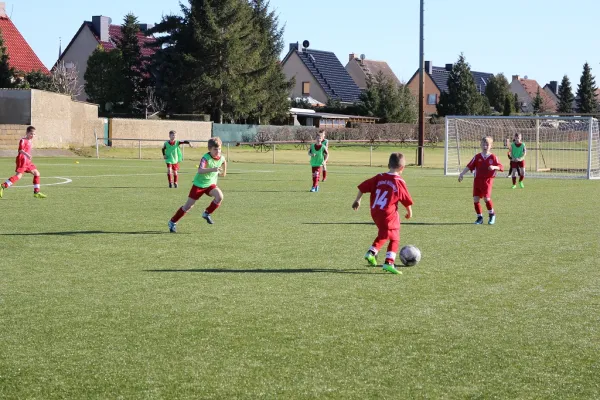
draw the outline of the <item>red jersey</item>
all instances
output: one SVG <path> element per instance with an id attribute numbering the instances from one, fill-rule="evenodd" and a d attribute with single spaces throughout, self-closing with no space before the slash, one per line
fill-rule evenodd
<path id="1" fill-rule="evenodd" d="M 495 178 L 497 170 L 488 170 L 489 166 L 498 166 L 500 169 L 497 171 L 504 171 L 503 166 L 498 159 L 495 154 L 490 153 L 485 158 L 480 152 L 474 156 L 472 160 L 468 163 L 467 168 L 474 173 L 476 179 L 486 179 Z"/>
<path id="2" fill-rule="evenodd" d="M 398 212 L 398 203 L 400 202 L 403 206 L 408 207 L 414 203 L 409 193 L 404 180 L 398 175 L 387 173 L 381 173 L 361 183 L 357 188 L 363 193 L 370 193 L 370 205 L 371 215 L 373 219 L 378 226 L 385 224 L 389 230 L 399 229 L 400 223 Z"/>
<path id="3" fill-rule="evenodd" d="M 18 150 L 21 151 L 21 150 L 31 155 L 32 143 L 33 142 L 25 137 L 20 139 L 19 144 Z"/>

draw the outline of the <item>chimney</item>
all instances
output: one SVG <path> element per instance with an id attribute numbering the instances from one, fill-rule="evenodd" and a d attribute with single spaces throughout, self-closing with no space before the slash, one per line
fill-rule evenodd
<path id="1" fill-rule="evenodd" d="M 432 73 L 432 62 L 430 61 L 425 61 L 424 64 L 424 71 L 429 74 L 431 75 Z"/>
<path id="2" fill-rule="evenodd" d="M 520 75 L 512 75 L 512 81 L 518 81 L 520 77 L 518 76 Z"/>
<path id="3" fill-rule="evenodd" d="M 350 53 L 349 56 L 349 61 L 351 61 L 358 58 L 356 53 Z"/>
<path id="4" fill-rule="evenodd" d="M 445 70 L 449 72 L 452 71 L 453 65 L 454 64 L 445 64 Z"/>
<path id="5" fill-rule="evenodd" d="M 112 21 L 109 17 L 103 16 L 92 16 L 92 24 L 94 29 L 99 37 L 100 41 L 106 42 L 110 40 L 109 31 L 109 27 Z"/>
<path id="6" fill-rule="evenodd" d="M 556 81 L 550 81 L 549 86 L 552 91 L 555 95 L 558 95 L 558 82 Z"/>
<path id="7" fill-rule="evenodd" d="M 145 35 L 147 35 L 147 31 L 153 28 L 154 28 L 154 24 L 143 23 L 139 23 L 141 24 L 138 24 L 140 31 Z"/>
<path id="8" fill-rule="evenodd" d="M 289 49 L 290 53 L 292 51 L 297 51 L 299 48 L 299 43 L 297 42 L 295 43 L 290 43 L 289 45 Z"/>
<path id="9" fill-rule="evenodd" d="M 7 17 L 6 11 L 6 7 L 5 2 L 0 2 L 0 17 Z"/>

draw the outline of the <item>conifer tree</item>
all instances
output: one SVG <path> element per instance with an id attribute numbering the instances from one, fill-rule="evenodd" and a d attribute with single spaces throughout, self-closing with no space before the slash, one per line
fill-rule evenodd
<path id="1" fill-rule="evenodd" d="M 513 107 L 514 100 L 513 96 L 509 95 L 505 97 L 505 100 L 502 112 L 504 116 L 510 116 L 514 110 Z"/>
<path id="2" fill-rule="evenodd" d="M 532 102 L 533 113 L 535 114 L 539 114 L 539 113 L 544 111 L 543 102 L 543 98 L 541 97 L 540 90 L 539 86 L 538 86 L 536 94 Z"/>
<path id="3" fill-rule="evenodd" d="M 485 94 L 489 101 L 491 107 L 493 107 L 497 112 L 503 113 L 507 97 L 511 96 L 508 81 L 504 75 L 501 73 L 494 76 L 492 76 L 486 86 Z"/>
<path id="4" fill-rule="evenodd" d="M 88 58 L 86 71 L 84 75 L 85 84 L 84 89 L 88 97 L 88 101 L 99 104 L 101 109 L 105 111 L 109 111 L 123 103 L 123 96 L 124 92 L 122 88 L 123 77 L 122 73 L 123 69 L 123 61 L 120 49 L 115 49 L 107 51 L 99 45 Z"/>
<path id="5" fill-rule="evenodd" d="M 561 113 L 573 113 L 573 102 L 575 98 L 572 92 L 571 84 L 569 79 L 567 75 L 564 75 L 561 82 L 558 92 L 558 96 L 559 102 L 557 111 Z"/>
<path id="6" fill-rule="evenodd" d="M 453 115 L 473 115 L 478 114 L 481 110 L 481 97 L 476 88 L 469 64 L 467 63 L 463 54 L 460 54 L 458 61 L 454 65 L 448 79 L 448 91 L 441 93 L 437 107 L 437 111 L 440 116 Z"/>
<path id="7" fill-rule="evenodd" d="M 9 62 L 9 56 L 6 48 L 4 44 L 4 41 L 1 30 L 0 32 L 0 88 L 12 88 L 14 85 L 14 69 L 10 67 Z"/>
<path id="8" fill-rule="evenodd" d="M 578 87 L 576 100 L 577 104 L 577 111 L 581 113 L 593 113 L 597 112 L 598 106 L 598 99 L 596 99 L 596 93 L 597 88 L 595 84 L 595 80 L 591 73 L 591 68 L 587 62 L 584 65 L 583 72 Z"/>
<path id="9" fill-rule="evenodd" d="M 138 20 L 134 14 L 130 13 L 125 16 L 121 29 L 121 37 L 116 40 L 117 44 L 117 49 L 120 51 L 122 59 L 122 78 L 123 108 L 130 112 L 139 112 L 143 109 L 143 105 L 147 86 L 147 79 L 144 77 L 145 73 L 138 34 L 140 31 Z"/>

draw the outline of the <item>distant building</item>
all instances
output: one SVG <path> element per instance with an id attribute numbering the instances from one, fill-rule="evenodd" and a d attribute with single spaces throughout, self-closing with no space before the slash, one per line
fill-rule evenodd
<path id="1" fill-rule="evenodd" d="M 281 62 L 283 71 L 288 79 L 295 78 L 295 85 L 290 95 L 291 98 L 310 98 L 324 104 L 330 99 L 339 101 L 344 104 L 352 104 L 358 101 L 361 91 L 333 52 L 309 49 L 305 47 L 299 47 L 299 43 L 292 43 L 287 54 Z M 304 44 L 309 44 L 306 40 Z"/>
<path id="2" fill-rule="evenodd" d="M 0 1 L 0 30 L 9 59 L 9 66 L 14 69 L 18 74 L 22 75 L 34 71 L 41 71 L 42 73 L 49 74 L 47 67 L 43 64 L 5 12 L 5 3 Z"/>
<path id="3" fill-rule="evenodd" d="M 84 85 L 84 75 L 87 68 L 87 62 L 89 57 L 95 49 L 100 46 L 108 51 L 116 48 L 116 40 L 121 39 L 121 26 L 112 24 L 111 18 L 104 16 L 93 16 L 91 21 L 84 21 L 63 52 L 61 53 L 57 63 L 63 61 L 67 68 L 76 66 L 78 73 L 78 84 Z M 152 56 L 155 51 L 150 45 L 154 42 L 154 38 L 146 33 L 149 29 L 153 27 L 153 24 L 139 24 L 140 30 L 138 34 L 138 38 L 141 49 L 142 56 L 147 57 Z M 87 101 L 87 94 L 83 92 L 76 98 L 83 101 Z"/>
<path id="4" fill-rule="evenodd" d="M 386 61 L 378 61 L 366 59 L 363 55 L 359 56 L 354 53 L 349 53 L 349 61 L 345 68 L 361 91 L 367 89 L 367 82 L 370 77 L 374 77 L 381 73 L 399 85 L 400 81 L 389 66 Z"/>
<path id="5" fill-rule="evenodd" d="M 424 110 L 426 114 L 433 114 L 437 112 L 437 105 L 441 93 L 448 91 L 447 81 L 452 70 L 454 64 L 447 64 L 443 67 L 439 67 L 433 66 L 431 61 L 425 61 L 424 71 L 425 75 L 424 93 L 425 99 L 425 106 Z M 471 71 L 477 90 L 480 94 L 485 94 L 485 89 L 489 81 L 493 74 L 483 72 Z M 419 71 L 418 69 L 406 84 L 415 96 L 419 96 Z"/>
<path id="6" fill-rule="evenodd" d="M 517 110 L 518 112 L 531 113 L 533 112 L 533 102 L 539 90 L 540 96 L 542 99 L 542 110 L 546 112 L 556 112 L 557 106 L 557 96 L 553 96 L 541 87 L 536 80 L 528 79 L 526 75 L 523 79 L 518 75 L 513 75 L 510 85 L 510 92 L 517 95 L 520 103 L 520 109 Z"/>

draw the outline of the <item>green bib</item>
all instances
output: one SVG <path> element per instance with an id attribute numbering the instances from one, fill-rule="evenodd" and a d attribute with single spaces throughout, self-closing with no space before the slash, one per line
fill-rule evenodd
<path id="1" fill-rule="evenodd" d="M 165 157 L 166 155 L 165 162 L 168 164 L 176 164 L 183 160 L 183 156 L 180 147 L 180 143 L 177 139 L 172 146 L 169 141 L 165 142 L 164 147 L 165 145 Z"/>
<path id="2" fill-rule="evenodd" d="M 515 142 L 511 143 L 511 152 L 512 158 L 522 158 L 524 154 L 525 150 L 525 144 L 521 142 L 521 146 L 517 147 L 515 143 L 513 143 Z"/>
<path id="3" fill-rule="evenodd" d="M 194 178 L 193 183 L 196 186 L 202 188 L 206 188 L 214 184 L 216 185 L 218 178 L 218 172 L 211 172 L 202 174 L 197 173 Z M 222 154 L 218 161 L 213 159 L 210 154 L 211 153 L 207 153 L 201 158 L 207 161 L 206 169 L 217 168 L 221 166 L 225 162 L 225 158 Z"/>
<path id="4" fill-rule="evenodd" d="M 310 163 L 312 167 L 318 167 L 322 165 L 324 161 L 325 156 L 324 151 L 325 153 L 326 146 L 322 144 L 320 150 L 316 150 L 315 148 L 315 144 L 311 144 L 311 154 L 316 154 L 313 156 L 311 156 Z"/>

